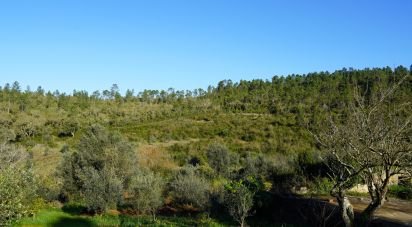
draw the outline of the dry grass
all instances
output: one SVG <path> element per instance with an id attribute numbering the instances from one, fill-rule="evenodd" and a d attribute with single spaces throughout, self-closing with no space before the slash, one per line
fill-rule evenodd
<path id="1" fill-rule="evenodd" d="M 57 148 L 48 148 L 44 145 L 40 144 L 38 144 L 32 148 L 34 168 L 35 173 L 42 177 L 48 177 L 55 173 L 57 168 L 61 161 L 62 155 L 62 153 L 58 151 L 61 149 L 61 146 L 57 146 Z"/>
<path id="2" fill-rule="evenodd" d="M 164 146 L 160 145 L 152 145 L 146 144 L 148 145 L 142 145 L 137 149 L 139 164 L 140 166 L 148 168 L 154 170 L 174 170 L 178 169 L 178 165 L 173 161 L 169 154 L 166 150 Z"/>

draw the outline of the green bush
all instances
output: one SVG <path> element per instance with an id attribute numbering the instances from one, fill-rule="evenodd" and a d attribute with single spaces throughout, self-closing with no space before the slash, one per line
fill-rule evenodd
<path id="1" fill-rule="evenodd" d="M 334 183 L 330 180 L 327 178 L 316 178 L 312 183 L 311 187 L 311 191 L 316 194 L 321 195 L 329 195 L 334 185 Z"/>
<path id="2" fill-rule="evenodd" d="M 132 204 L 134 208 L 144 213 L 149 213 L 153 216 L 153 220 L 156 221 L 156 213 L 157 209 L 161 207 L 164 202 L 163 193 L 165 185 L 164 179 L 161 176 L 150 171 L 141 171 L 132 178 L 129 191 L 130 191 L 131 199 L 129 200 Z"/>
<path id="3" fill-rule="evenodd" d="M 118 204 L 122 202 L 122 194 L 129 185 L 132 176 L 136 170 L 136 156 L 130 144 L 123 140 L 118 133 L 110 133 L 102 127 L 96 125 L 89 128 L 85 133 L 78 145 L 77 150 L 73 153 L 65 153 L 60 171 L 63 181 L 62 193 L 70 199 L 77 199 L 84 202 L 89 211 L 100 213 L 110 208 L 116 208 Z"/>
<path id="4" fill-rule="evenodd" d="M 401 198 L 401 199 L 412 200 L 412 185 L 410 184 L 406 185 L 393 185 L 389 187 L 389 194 L 396 197 Z"/>
<path id="5" fill-rule="evenodd" d="M 176 202 L 183 205 L 191 205 L 199 209 L 204 209 L 208 205 L 210 193 L 210 186 L 208 181 L 196 173 L 197 168 L 190 165 L 184 167 L 176 176 L 171 185 L 172 194 Z"/>
<path id="6" fill-rule="evenodd" d="M 122 203 L 122 197 L 123 189 L 122 180 L 116 175 L 114 170 L 107 168 L 101 170 L 97 170 L 93 168 L 89 167 L 90 168 L 83 169 L 83 173 L 78 175 L 81 177 L 84 177 L 83 187 L 82 194 L 86 205 L 89 211 L 98 213 L 102 213 L 111 208 L 116 208 L 118 204 Z"/>
<path id="7" fill-rule="evenodd" d="M 25 164 L 28 157 L 27 152 L 10 145 L 6 144 L 0 146 L 0 226 L 8 225 L 14 221 L 26 216 L 32 215 L 36 211 L 37 195 L 36 196 L 37 185 L 31 170 L 31 166 Z"/>
<path id="8" fill-rule="evenodd" d="M 209 166 L 213 168 L 217 174 L 224 176 L 227 176 L 229 171 L 230 159 L 230 154 L 228 149 L 224 146 L 220 144 L 212 144 L 207 148 L 206 153 L 208 160 Z"/>

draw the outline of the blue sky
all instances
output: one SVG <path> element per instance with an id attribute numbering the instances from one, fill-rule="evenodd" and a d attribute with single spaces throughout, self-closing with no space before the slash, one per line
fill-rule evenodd
<path id="1" fill-rule="evenodd" d="M 127 88 L 139 91 L 143 89 L 166 89 L 170 87 L 181 89 L 205 88 L 209 85 L 216 85 L 218 81 L 225 79 L 239 80 L 256 78 L 269 79 L 274 75 L 279 75 L 327 70 L 331 71 L 345 67 L 361 68 L 403 65 L 407 67 L 412 63 L 412 1 L 404 0 L 379 1 L 351 0 L 272 1 L 266 0 L 114 0 L 35 0 L 2 0 L 0 4 L 0 85 L 17 80 L 23 87 L 30 85 L 34 90 L 39 84 L 48 90 L 70 92 L 74 89 L 92 91 L 110 88 L 113 83 L 117 83 L 123 92 Z"/>

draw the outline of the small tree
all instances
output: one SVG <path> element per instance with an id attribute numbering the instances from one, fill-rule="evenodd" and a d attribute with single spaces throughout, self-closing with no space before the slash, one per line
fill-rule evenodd
<path id="1" fill-rule="evenodd" d="M 217 174 L 219 174 L 225 176 L 227 175 L 229 171 L 230 159 L 230 154 L 227 148 L 224 146 L 220 144 L 211 144 L 207 149 L 206 153 L 208 160 L 209 166 L 213 168 Z"/>
<path id="2" fill-rule="evenodd" d="M 122 202 L 123 183 L 117 175 L 116 177 L 115 171 L 106 168 L 100 171 L 89 167 L 83 170 L 84 172 L 80 175 L 86 179 L 84 182 L 82 194 L 85 202 L 90 212 L 102 213 L 111 208 L 116 208 L 117 205 Z"/>
<path id="3" fill-rule="evenodd" d="M 192 205 L 200 209 L 205 208 L 209 201 L 210 187 L 208 182 L 204 178 L 196 174 L 197 167 L 187 166 L 180 171 L 176 176 L 173 182 L 171 183 L 172 193 L 177 202 L 183 204 Z"/>
<path id="4" fill-rule="evenodd" d="M 161 176 L 149 171 L 144 171 L 137 174 L 132 178 L 130 186 L 130 191 L 132 196 L 131 201 L 133 206 L 140 211 L 149 213 L 153 216 L 153 221 L 156 221 L 156 213 L 159 208 L 164 204 L 163 193 L 165 184 L 164 180 Z"/>
<path id="5" fill-rule="evenodd" d="M 119 134 L 114 133 L 110 133 L 101 126 L 96 125 L 89 128 L 78 144 L 77 151 L 70 154 L 65 154 L 61 168 L 61 175 L 63 179 L 63 193 L 73 198 L 78 198 L 86 202 L 89 211 L 96 212 L 103 212 L 109 208 L 115 208 L 118 203 L 121 202 L 123 190 L 128 187 L 131 178 L 134 173 L 136 164 L 136 156 L 130 144 L 123 140 Z"/>
<path id="6" fill-rule="evenodd" d="M 255 192 L 251 190 L 245 185 L 243 181 L 233 181 L 225 186 L 226 191 L 225 198 L 225 203 L 229 213 L 240 225 L 242 227 L 245 225 L 245 219 L 252 214 L 250 212 L 253 206 L 253 199 Z"/>

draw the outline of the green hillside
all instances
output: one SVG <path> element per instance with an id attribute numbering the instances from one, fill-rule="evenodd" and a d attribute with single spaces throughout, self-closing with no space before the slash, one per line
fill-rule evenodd
<path id="1" fill-rule="evenodd" d="M 35 90 L 21 88 L 17 81 L 0 87 L 0 127 L 2 146 L 1 151 L 17 149 L 25 150 L 24 163 L 16 164 L 17 168 L 30 168 L 36 187 L 28 204 L 24 216 L 29 216 L 37 210 L 56 205 L 66 207 L 76 205 L 83 216 L 115 211 L 132 219 L 140 214 L 157 214 L 161 216 L 160 220 L 167 221 L 167 216 L 179 215 L 191 226 L 189 216 L 200 222 L 207 219 L 216 226 L 237 224 L 223 198 L 237 199 L 235 194 L 243 190 L 252 195 L 252 217 L 246 221 L 265 227 L 267 223 L 280 224 L 300 224 L 270 212 L 280 204 L 275 204 L 277 195 L 293 194 L 292 188 L 306 187 L 313 195 L 328 194 L 333 184 L 326 171 L 321 159 L 322 148 L 310 132 L 320 132 L 327 128 L 325 124 L 330 118 L 346 119 L 356 94 L 360 93 L 367 100 L 372 99 L 373 95 L 390 87 L 412 72 L 401 65 L 394 69 L 388 67 L 357 70 L 349 68 L 332 72 L 318 72 L 301 75 L 275 76 L 270 80 L 235 81 L 224 80 L 206 90 L 182 91 L 171 89 L 165 91 L 147 90 L 137 93 L 130 89 L 122 96 L 117 85 L 113 85 L 110 89 L 91 93 L 75 90 L 70 94 L 53 91 L 44 91 L 40 86 Z M 407 104 L 405 111 L 412 110 L 412 77 L 408 76 L 390 99 L 391 104 Z M 153 209 L 142 210 L 138 207 L 150 207 L 151 201 L 143 204 L 138 200 L 148 193 L 144 186 L 148 181 L 152 187 L 159 187 L 159 195 L 152 195 L 161 203 Z M 107 198 L 98 203 L 87 198 L 87 192 L 91 195 L 107 193 Z M 20 215 L 0 216 L 0 222 L 8 223 Z M 199 195 L 195 198 L 185 198 L 191 193 Z M 193 186 L 197 191 L 190 191 Z"/>

